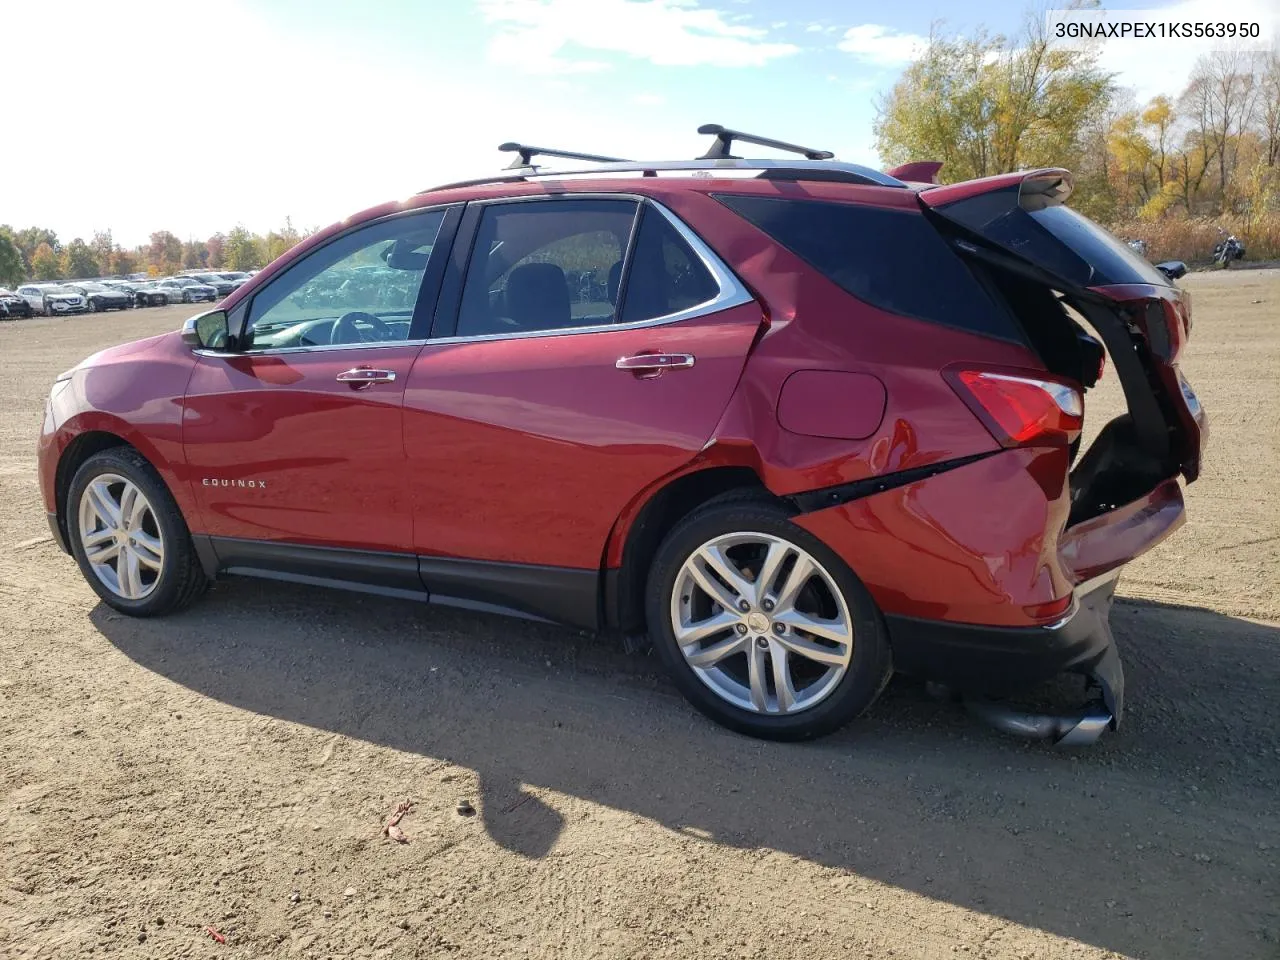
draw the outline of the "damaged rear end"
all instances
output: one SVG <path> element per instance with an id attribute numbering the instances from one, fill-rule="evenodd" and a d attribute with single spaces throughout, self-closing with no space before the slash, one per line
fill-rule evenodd
<path id="1" fill-rule="evenodd" d="M 1010 732 L 1074 743 L 1087 742 L 1118 722 L 1123 708 L 1123 675 L 1111 638 L 1107 615 L 1120 568 L 1170 535 L 1185 520 L 1180 481 L 1192 482 L 1198 477 L 1208 429 L 1204 412 L 1178 364 L 1192 327 L 1190 298 L 1113 235 L 1064 204 L 1073 188 L 1069 172 L 1041 170 L 921 190 L 918 198 L 930 218 L 996 299 L 1008 309 L 1048 372 L 1039 376 L 957 365 L 943 374 L 1002 445 L 1060 451 L 1036 458 L 1037 480 L 1047 493 L 1066 485 L 1071 506 L 1059 529 L 1045 531 L 1045 545 L 1056 543 L 1054 565 L 1074 586 L 1058 621 L 1041 629 L 1061 632 L 1061 645 L 1089 651 L 1073 668 L 1091 674 L 1100 690 L 1100 703 L 1077 716 L 1051 717 L 1021 714 L 982 700 L 973 708 Z M 1087 393 L 1109 367 L 1120 382 L 1128 410 L 1105 425 L 1089 448 L 1080 450 Z"/>

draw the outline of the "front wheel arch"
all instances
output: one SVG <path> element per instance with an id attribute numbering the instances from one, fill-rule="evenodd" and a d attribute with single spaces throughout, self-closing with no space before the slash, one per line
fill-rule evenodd
<path id="1" fill-rule="evenodd" d="M 59 459 L 55 474 L 55 507 L 58 523 L 66 543 L 70 543 L 70 530 L 67 524 L 67 498 L 71 480 L 81 465 L 90 457 L 104 450 L 120 446 L 130 446 L 123 437 L 104 431 L 88 431 L 75 437 L 68 445 Z"/>

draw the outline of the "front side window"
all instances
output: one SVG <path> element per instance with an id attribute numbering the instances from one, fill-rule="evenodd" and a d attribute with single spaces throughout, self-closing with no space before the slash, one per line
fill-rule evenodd
<path id="1" fill-rule="evenodd" d="M 462 293 L 456 336 L 528 333 L 602 325 L 615 322 L 617 296 L 625 255 L 637 208 L 635 201 L 578 199 L 499 204 L 486 207 L 482 214 Z"/>
<path id="2" fill-rule="evenodd" d="M 354 231 L 302 257 L 253 298 L 246 325 L 246 349 L 255 350 L 402 341 L 407 340 L 423 277 L 445 214 L 440 209 L 378 222 Z"/>

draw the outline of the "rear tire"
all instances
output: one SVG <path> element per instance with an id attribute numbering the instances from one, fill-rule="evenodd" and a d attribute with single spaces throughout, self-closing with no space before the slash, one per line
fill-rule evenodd
<path id="1" fill-rule="evenodd" d="M 678 523 L 660 545 L 649 572 L 646 599 L 647 623 L 654 646 L 677 687 L 704 714 L 736 732 L 771 740 L 799 740 L 822 736 L 843 726 L 869 708 L 892 675 L 891 652 L 882 619 L 872 597 L 845 562 L 816 537 L 790 521 L 790 514 L 770 498 L 754 494 L 733 494 L 711 501 Z M 714 602 L 698 583 L 710 568 L 702 557 L 725 559 L 738 580 L 711 579 L 712 590 L 729 585 L 730 593 L 720 595 L 737 610 Z M 699 636 L 699 632 L 723 620 L 722 631 Z M 735 650 L 714 660 L 720 650 Z M 823 632 L 809 632 L 806 623 Z M 800 585 L 791 590 L 793 576 Z"/>
<path id="2" fill-rule="evenodd" d="M 189 530 L 179 508 L 158 473 L 144 457 L 131 447 L 113 447 L 89 457 L 74 474 L 64 508 L 68 538 L 73 554 L 87 582 L 107 605 L 132 616 L 145 617 L 167 614 L 187 606 L 206 589 L 208 581 L 199 562 Z M 102 559 L 115 546 L 115 556 Z M 95 559 L 91 562 L 87 551 L 93 549 Z"/>

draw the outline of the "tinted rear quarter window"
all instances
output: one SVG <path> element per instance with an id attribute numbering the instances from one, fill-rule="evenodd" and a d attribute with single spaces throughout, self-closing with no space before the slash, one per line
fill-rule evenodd
<path id="1" fill-rule="evenodd" d="M 1012 318 L 996 304 L 946 240 L 922 214 L 863 205 L 721 194 L 715 197 L 856 298 L 889 312 L 1019 342 L 1022 338 Z"/>

